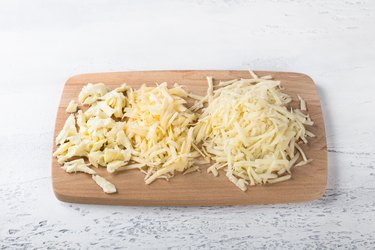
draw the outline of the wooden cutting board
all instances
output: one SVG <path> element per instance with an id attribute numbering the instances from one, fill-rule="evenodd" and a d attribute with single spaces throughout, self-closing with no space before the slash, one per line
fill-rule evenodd
<path id="1" fill-rule="evenodd" d="M 218 178 L 204 171 L 185 175 L 178 174 L 168 182 L 161 178 L 150 185 L 144 185 L 144 174 L 137 170 L 132 170 L 110 175 L 104 168 L 96 170 L 99 174 L 117 186 L 118 194 L 105 194 L 93 181 L 90 175 L 82 173 L 69 174 L 64 172 L 57 163 L 56 159 L 52 158 L 52 181 L 54 193 L 59 200 L 67 202 L 124 205 L 157 206 L 202 206 L 282 203 L 307 201 L 320 198 L 325 191 L 327 180 L 327 153 L 324 123 L 318 94 L 313 81 L 310 77 L 304 74 L 284 72 L 260 72 L 256 72 L 259 76 L 271 75 L 277 80 L 281 80 L 285 92 L 291 95 L 294 99 L 292 106 L 298 107 L 297 93 L 306 100 L 309 113 L 315 124 L 310 130 L 318 136 L 311 139 L 309 145 L 302 145 L 308 157 L 314 160 L 308 165 L 294 169 L 292 173 L 292 179 L 285 182 L 269 185 L 260 185 L 253 187 L 249 187 L 247 192 L 243 192 L 228 180 L 222 171 Z M 149 71 L 87 74 L 73 76 L 66 82 L 58 109 L 55 130 L 55 137 L 62 128 L 67 117 L 65 110 L 70 100 L 76 100 L 81 89 L 86 83 L 104 83 L 111 88 L 119 87 L 121 83 L 127 83 L 133 87 L 139 87 L 143 82 L 151 86 L 155 83 L 167 82 L 171 85 L 176 82 L 185 86 L 187 90 L 197 94 L 205 95 L 207 88 L 206 76 L 212 76 L 216 79 L 215 83 L 220 80 L 229 80 L 237 78 L 250 78 L 249 71 L 206 70 L 202 71 L 192 70 L 184 71 Z"/>

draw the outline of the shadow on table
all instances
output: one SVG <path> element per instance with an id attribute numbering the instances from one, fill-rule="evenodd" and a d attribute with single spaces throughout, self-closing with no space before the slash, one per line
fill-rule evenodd
<path id="1" fill-rule="evenodd" d="M 328 157 L 327 176 L 328 181 L 326 191 L 322 198 L 318 202 L 326 204 L 331 203 L 338 200 L 338 196 L 342 193 L 340 189 L 339 180 L 338 155 L 333 153 L 332 145 L 336 145 L 334 133 L 335 123 L 334 119 L 333 119 L 330 107 L 333 105 L 329 105 L 331 100 L 329 98 L 321 87 L 317 85 L 316 87 L 320 98 L 323 115 L 324 119 L 327 144 Z"/>

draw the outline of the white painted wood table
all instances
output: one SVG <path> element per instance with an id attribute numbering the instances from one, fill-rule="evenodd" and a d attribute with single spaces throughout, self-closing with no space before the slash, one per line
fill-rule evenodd
<path id="1" fill-rule="evenodd" d="M 348 248 L 375 249 L 375 78 L 375 1 L 353 1 L 243 1 L 239 0 L 213 1 L 62 1 L 21 1 L 2 0 L 0 4 L 0 205 L 0 249 L 63 248 L 82 249 L 116 248 L 179 249 L 229 249 L 267 248 L 274 249 Z M 129 207 L 69 204 L 56 201 L 51 189 L 50 166 L 51 148 L 56 110 L 64 82 L 71 75 L 88 72 L 165 69 L 246 69 L 305 72 L 315 80 L 321 97 L 326 126 L 329 155 L 329 185 L 323 199 L 307 203 L 252 206 L 215 207 Z"/>

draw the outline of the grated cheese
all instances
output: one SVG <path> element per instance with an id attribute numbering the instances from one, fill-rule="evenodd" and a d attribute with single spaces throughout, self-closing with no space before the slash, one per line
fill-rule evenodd
<path id="1" fill-rule="evenodd" d="M 88 166 L 105 167 L 111 173 L 133 169 L 137 169 L 145 174 L 145 183 L 149 184 L 158 179 L 168 180 L 179 172 L 186 174 L 201 170 L 196 164 L 209 164 L 212 160 L 216 162 L 206 170 L 217 177 L 220 171 L 224 170 L 228 179 L 244 192 L 248 186 L 285 181 L 291 179 L 291 168 L 306 165 L 310 162 L 299 143 L 308 143 L 307 137 L 316 137 L 304 127 L 311 126 L 313 122 L 308 115 L 301 112 L 306 110 L 306 103 L 299 95 L 300 109 L 288 109 L 286 105 L 292 101 L 290 96 L 281 92 L 280 82 L 275 80 L 270 75 L 258 77 L 254 72 L 250 71 L 252 79 L 237 79 L 221 82 L 216 87 L 211 76 L 206 77 L 208 86 L 206 97 L 187 92 L 177 83 L 170 89 L 165 82 L 153 87 L 142 86 L 138 89 L 134 89 L 125 84 L 111 91 L 103 83 L 89 84 L 83 87 L 78 97 L 80 104 L 88 107 L 84 110 L 78 110 L 78 104 L 71 100 L 66 110 L 70 114 L 56 139 L 57 148 L 53 155 L 67 173 L 80 172 L 91 174 L 94 181 L 107 193 L 117 192 L 114 185 L 98 175 Z M 197 101 L 188 109 L 186 98 L 191 98 Z"/>
<path id="2" fill-rule="evenodd" d="M 192 125 L 198 117 L 185 106 L 186 102 L 184 98 L 189 95 L 179 85 L 175 85 L 174 88 L 169 89 L 166 83 L 162 83 L 156 87 L 149 87 L 143 86 L 139 89 L 128 94 L 128 105 L 125 109 L 124 117 L 128 117 L 126 133 L 133 147 L 132 154 L 132 158 L 135 162 L 145 164 L 148 169 L 145 181 L 147 185 L 151 183 L 156 179 L 166 175 L 184 171 L 192 166 L 194 158 L 199 154 L 192 145 L 193 141 L 193 130 Z"/>
<path id="3" fill-rule="evenodd" d="M 82 105 L 89 105 L 86 111 L 79 110 L 75 115 L 71 114 L 66 121 L 63 128 L 57 136 L 56 141 L 57 148 L 53 155 L 58 158 L 58 163 L 63 165 L 66 172 L 85 172 L 91 174 L 95 174 L 82 159 L 86 158 L 91 165 L 97 167 L 105 167 L 109 173 L 133 169 L 139 169 L 146 173 L 145 183 L 149 184 L 160 178 L 168 179 L 176 172 L 187 172 L 193 164 L 195 158 L 202 154 L 194 143 L 193 138 L 193 125 L 199 117 L 185 106 L 186 102 L 185 98 L 190 95 L 176 83 L 173 88 L 169 88 L 165 82 L 154 87 L 143 86 L 135 90 L 125 84 L 111 91 L 102 83 L 92 84 L 90 83 L 83 87 L 79 95 L 79 100 Z M 74 157 L 80 157 L 80 160 L 69 161 Z M 69 106 L 76 105 L 73 100 Z M 196 167 L 189 171 L 197 171 Z M 74 111 L 71 107 L 67 111 Z M 203 97 L 195 96 L 197 98 L 203 99 Z"/>
<path id="4" fill-rule="evenodd" d="M 252 186 L 257 184 L 274 183 L 285 181 L 291 178 L 290 169 L 294 166 L 301 166 L 311 162 L 297 143 L 301 141 L 307 143 L 306 136 L 314 136 L 305 129 L 305 125 L 313 125 L 310 117 L 297 110 L 288 110 L 286 105 L 291 101 L 291 97 L 280 91 L 280 82 L 273 80 L 271 76 L 258 77 L 254 72 L 249 71 L 253 79 L 238 79 L 219 83 L 219 88 L 213 91 L 213 97 L 208 90 L 206 100 L 211 100 L 203 110 L 195 127 L 194 132 L 195 143 L 201 143 L 203 152 L 207 153 L 216 163 L 206 170 L 217 177 L 219 168 L 224 168 L 228 179 L 242 190 L 246 191 L 248 185 Z M 296 164 L 300 155 L 303 160 Z M 208 89 L 210 88 L 211 78 L 208 82 Z M 305 107 L 301 104 L 301 110 Z"/>

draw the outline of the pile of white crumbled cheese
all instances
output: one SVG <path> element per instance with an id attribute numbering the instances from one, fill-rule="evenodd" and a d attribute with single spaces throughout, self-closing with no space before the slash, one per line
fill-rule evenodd
<path id="1" fill-rule="evenodd" d="M 207 170 L 217 176 L 220 169 L 224 170 L 229 180 L 244 191 L 251 185 L 280 182 L 291 178 L 291 167 L 304 165 L 311 162 L 297 143 L 307 143 L 307 137 L 315 136 L 304 127 L 314 125 L 308 115 L 303 113 L 306 109 L 306 102 L 299 96 L 301 108 L 293 110 L 285 106 L 291 101 L 291 97 L 280 91 L 280 82 L 273 80 L 271 76 L 258 77 L 251 71 L 253 79 L 236 79 L 214 85 L 212 77 L 207 77 L 208 83 L 207 96 L 200 96 L 186 92 L 178 83 L 169 89 L 166 83 L 152 87 L 142 86 L 136 90 L 125 84 L 111 91 L 102 83 L 88 84 L 82 89 L 78 97 L 80 105 L 71 100 L 65 112 L 71 113 L 66 121 L 64 126 L 56 138 L 57 149 L 53 154 L 66 173 L 82 172 L 92 175 L 93 180 L 107 193 L 117 193 L 116 187 L 94 171 L 92 167 L 105 167 L 109 173 L 134 169 L 138 169 L 145 174 L 145 183 L 149 184 L 159 178 L 170 179 L 176 172 L 190 173 L 199 170 L 199 165 L 214 162 Z M 187 107 L 187 97 L 197 100 L 191 107 Z M 297 162 L 301 156 L 302 160 Z"/>

